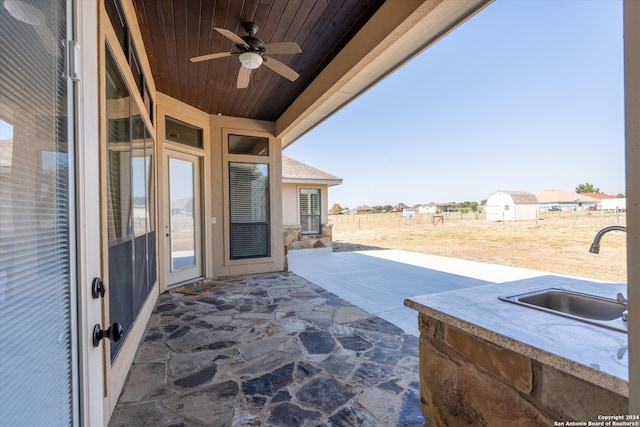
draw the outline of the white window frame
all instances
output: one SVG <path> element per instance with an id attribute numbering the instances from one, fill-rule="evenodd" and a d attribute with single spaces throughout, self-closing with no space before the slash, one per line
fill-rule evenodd
<path id="1" fill-rule="evenodd" d="M 300 188 L 298 194 L 299 200 L 298 209 L 300 224 L 302 228 L 301 233 L 306 236 L 319 235 L 322 233 L 322 190 L 319 188 Z M 312 194 L 317 194 L 317 204 L 318 210 L 317 214 L 307 213 L 308 214 L 303 213 L 303 195 L 307 196 L 309 199 Z M 309 231 L 305 231 L 305 221 L 302 219 L 307 218 L 313 218 L 317 217 L 317 230 Z M 313 191 L 315 193 L 310 193 Z M 308 200 L 307 204 L 310 202 Z"/>

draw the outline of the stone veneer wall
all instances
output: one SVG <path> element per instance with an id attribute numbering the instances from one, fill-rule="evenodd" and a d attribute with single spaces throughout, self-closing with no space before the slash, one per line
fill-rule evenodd
<path id="1" fill-rule="evenodd" d="M 422 410 L 427 425 L 444 426 L 476 425 L 481 426 L 552 426 L 564 421 L 598 421 L 598 415 L 618 415 L 628 413 L 628 398 L 589 383 L 522 355 L 498 346 L 421 313 L 419 317 L 420 337 L 419 341 L 420 383 Z"/>
<path id="2" fill-rule="evenodd" d="M 303 235 L 301 231 L 301 226 L 297 225 L 291 226 L 283 226 L 284 236 L 284 244 L 287 250 L 291 250 L 313 248 L 317 248 L 332 247 L 332 224 L 323 224 L 321 227 L 321 235 Z"/>

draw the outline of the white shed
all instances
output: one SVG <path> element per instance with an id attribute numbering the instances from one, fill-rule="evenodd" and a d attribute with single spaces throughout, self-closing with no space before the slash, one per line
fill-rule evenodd
<path id="1" fill-rule="evenodd" d="M 511 221 L 536 219 L 538 208 L 538 201 L 535 195 L 527 192 L 519 191 L 497 191 L 489 196 L 486 203 L 486 221 Z"/>

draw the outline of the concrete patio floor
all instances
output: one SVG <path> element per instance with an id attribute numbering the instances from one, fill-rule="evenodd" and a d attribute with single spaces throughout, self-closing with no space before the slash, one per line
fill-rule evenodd
<path id="1" fill-rule="evenodd" d="M 417 336 L 403 333 L 401 328 L 348 302 L 295 274 L 287 272 L 220 279 L 224 286 L 194 296 L 173 292 L 161 294 L 109 425 L 114 426 L 340 426 L 421 426 L 423 422 L 419 397 Z"/>
<path id="2" fill-rule="evenodd" d="M 397 250 L 376 250 L 345 252 L 334 252 L 329 248 L 290 251 L 288 255 L 289 270 L 324 288 L 355 305 L 394 324 L 409 334 L 418 335 L 417 312 L 404 306 L 404 299 L 414 296 L 497 283 L 502 283 L 546 275 L 547 272 L 526 269 Z"/>

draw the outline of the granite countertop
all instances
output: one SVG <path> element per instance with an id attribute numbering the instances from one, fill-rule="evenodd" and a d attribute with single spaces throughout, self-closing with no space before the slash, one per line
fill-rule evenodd
<path id="1" fill-rule="evenodd" d="M 615 299 L 618 292 L 626 296 L 626 285 L 589 281 L 554 275 L 548 275 L 528 279 L 412 297 L 405 300 L 405 305 L 422 313 L 500 346 L 511 350 L 611 391 L 628 397 L 628 337 L 626 333 L 617 331 L 500 300 L 499 296 L 509 296 L 549 288 L 558 288 Z"/>

